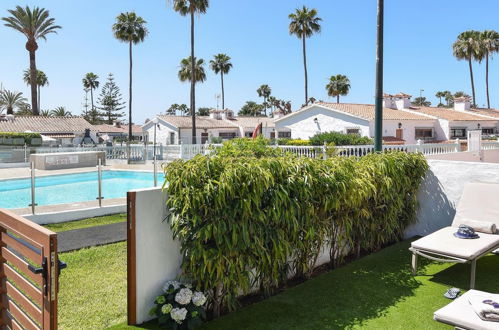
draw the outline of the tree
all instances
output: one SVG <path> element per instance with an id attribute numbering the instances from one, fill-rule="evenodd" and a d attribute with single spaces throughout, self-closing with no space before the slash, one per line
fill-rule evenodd
<path id="1" fill-rule="evenodd" d="M 93 125 L 97 125 L 102 123 L 102 119 L 100 115 L 101 115 L 99 111 L 95 108 L 93 109 L 91 109 L 82 117 L 91 124 Z"/>
<path id="2" fill-rule="evenodd" d="M 99 110 L 102 110 L 101 117 L 106 117 L 106 124 L 113 124 L 114 121 L 124 116 L 124 112 L 120 112 L 125 108 L 125 102 L 122 101 L 122 96 L 119 88 L 115 82 L 113 74 L 109 73 L 107 80 L 102 89 L 98 101 L 101 106 Z"/>
<path id="3" fill-rule="evenodd" d="M 29 116 L 33 115 L 32 108 L 31 110 L 31 105 L 27 103 L 22 103 L 18 108 L 17 112 L 14 113 L 18 116 Z"/>
<path id="4" fill-rule="evenodd" d="M 41 109 L 41 87 L 44 87 L 49 85 L 48 79 L 46 75 L 43 71 L 39 70 L 38 69 L 36 74 L 37 90 L 37 94 L 38 98 L 37 100 L 38 104 L 38 108 Z M 31 74 L 29 69 L 24 70 L 23 78 L 24 82 L 28 85 L 30 85 L 31 78 Z"/>
<path id="5" fill-rule="evenodd" d="M 271 93 L 271 89 L 269 85 L 265 84 L 263 85 L 261 85 L 257 90 L 258 96 L 264 98 L 264 102 L 263 104 L 265 112 L 265 116 L 267 116 L 268 98 L 270 97 Z"/>
<path id="6" fill-rule="evenodd" d="M 56 31 L 62 27 L 55 24 L 55 19 L 49 17 L 49 11 L 43 8 L 35 7 L 32 9 L 27 6 L 24 8 L 18 5 L 15 10 L 8 10 L 11 16 L 2 18 L 6 26 L 18 31 L 27 37 L 27 42 L 25 46 L 26 50 L 29 52 L 30 66 L 31 107 L 34 115 L 39 115 L 39 108 L 37 94 L 37 80 L 36 57 L 36 51 L 38 47 L 37 39 L 41 39 L 46 40 L 47 35 L 58 32 Z"/>
<path id="7" fill-rule="evenodd" d="M 328 96 L 337 98 L 337 103 L 339 103 L 339 99 L 340 95 L 344 96 L 348 94 L 351 86 L 350 87 L 350 82 L 347 76 L 339 74 L 335 76 L 331 76 L 327 85 L 326 84 L 326 88 L 328 95 Z"/>
<path id="8" fill-rule="evenodd" d="M 443 92 L 444 94 L 444 98 L 446 102 L 446 106 L 448 107 L 452 107 L 453 105 L 453 99 L 454 97 L 450 91 L 447 90 Z"/>
<path id="9" fill-rule="evenodd" d="M 480 33 L 480 43 L 481 53 L 485 59 L 486 63 L 486 88 L 487 108 L 491 109 L 490 108 L 489 85 L 489 58 L 493 54 L 499 51 L 499 33 L 495 31 L 491 30 L 486 30 Z"/>
<path id="10" fill-rule="evenodd" d="M 94 101 L 93 94 L 93 90 L 98 88 L 100 84 L 99 80 L 98 82 L 99 77 L 95 74 L 91 72 L 86 74 L 82 81 L 84 89 L 86 89 L 90 90 L 91 98 L 91 111 L 95 111 Z"/>
<path id="11" fill-rule="evenodd" d="M 133 44 L 137 44 L 143 42 L 148 33 L 147 29 L 145 26 L 147 22 L 139 16 L 137 16 L 135 12 L 127 12 L 125 13 L 121 13 L 116 19 L 116 21 L 112 28 L 115 38 L 122 42 L 128 43 L 129 47 L 129 133 L 129 141 L 132 141 L 133 137 L 132 130 L 132 83 L 133 61 L 132 48 Z M 128 157 L 128 161 L 130 161 L 130 157 Z"/>
<path id="12" fill-rule="evenodd" d="M 426 97 L 417 97 L 410 103 L 414 106 L 422 106 L 427 107 L 431 106 L 431 102 L 429 101 L 427 101 Z"/>
<path id="13" fill-rule="evenodd" d="M 211 108 L 205 107 L 200 107 L 200 109 L 199 107 L 196 115 L 199 116 L 209 116 L 209 111 L 210 113 Z"/>
<path id="14" fill-rule="evenodd" d="M 442 102 L 442 98 L 445 98 L 446 94 L 445 95 L 445 91 L 438 91 L 435 95 L 435 97 L 439 98 L 439 102 L 438 107 L 442 107 L 445 105 Z"/>
<path id="15" fill-rule="evenodd" d="M 472 65 L 472 61 L 480 57 L 480 32 L 473 30 L 460 33 L 453 45 L 453 55 L 459 60 L 467 60 L 469 67 L 473 99 L 473 104 L 476 105 L 475 90 Z"/>
<path id="16" fill-rule="evenodd" d="M 296 9 L 294 14 L 293 13 L 288 16 L 291 21 L 289 25 L 289 33 L 298 37 L 302 39 L 302 44 L 303 60 L 305 80 L 305 104 L 308 104 L 308 75 L 307 68 L 306 45 L 306 38 L 310 37 L 315 33 L 320 32 L 321 28 L 320 22 L 323 20 L 317 16 L 317 9 L 310 9 L 304 6 L 302 9 Z"/>
<path id="17" fill-rule="evenodd" d="M 67 111 L 65 107 L 61 106 L 60 106 L 50 111 L 50 115 L 56 117 L 70 117 L 72 116 L 71 112 Z"/>
<path id="18" fill-rule="evenodd" d="M 192 65 L 191 57 L 183 58 L 180 63 L 180 69 L 178 73 L 178 76 L 181 82 L 192 81 L 192 76 L 191 74 L 193 66 Z M 196 77 L 196 82 L 204 82 L 206 79 L 206 75 L 204 67 L 204 60 L 195 58 L 194 62 L 195 62 L 194 68 L 195 72 L 194 76 Z"/>
<path id="19" fill-rule="evenodd" d="M 185 104 L 181 104 L 180 106 L 179 104 L 178 110 L 180 111 L 181 115 L 190 115 L 190 108 Z"/>
<path id="20" fill-rule="evenodd" d="M 1 90 L 0 93 L 0 110 L 6 110 L 7 114 L 14 114 L 14 110 L 22 108 L 26 104 L 27 100 L 24 96 L 23 98 L 23 93 L 21 92 L 15 92 L 7 90 Z"/>
<path id="21" fill-rule="evenodd" d="M 89 89 L 87 88 L 82 89 L 84 90 L 85 94 L 84 99 L 84 103 L 82 104 L 85 109 L 84 112 L 84 117 L 88 112 L 88 95 Z"/>
<path id="22" fill-rule="evenodd" d="M 173 4 L 174 10 L 184 16 L 190 15 L 191 25 L 190 37 L 191 39 L 191 53 L 190 58 L 195 58 L 195 39 L 194 35 L 195 25 L 195 14 L 205 14 L 209 6 L 209 0 L 173 0 Z M 197 72 L 195 68 L 195 61 L 191 61 L 191 71 L 195 74 L 191 76 L 190 105 L 190 111 L 192 118 L 192 143 L 196 145 L 196 133 L 195 110 L 195 84 L 199 81 L 197 77 Z M 219 310 L 215 311 L 215 315 L 219 314 Z M 216 296 L 215 299 L 219 299 Z"/>
<path id="23" fill-rule="evenodd" d="M 47 117 L 51 117 L 51 111 L 49 110 L 41 110 L 40 112 L 40 116 Z"/>
<path id="24" fill-rule="evenodd" d="M 173 104 L 166 110 L 166 114 L 169 115 L 176 115 L 177 110 L 179 110 L 179 104 L 175 104 L 177 103 Z"/>
<path id="25" fill-rule="evenodd" d="M 261 116 L 262 114 L 263 109 L 263 105 L 257 103 L 253 101 L 247 101 L 245 105 L 241 108 L 238 114 L 241 116 Z"/>
<path id="26" fill-rule="evenodd" d="M 213 59 L 210 62 L 210 67 L 214 72 L 216 74 L 220 73 L 221 79 L 222 101 L 222 109 L 225 109 L 224 96 L 224 74 L 228 74 L 231 69 L 233 66 L 231 62 L 231 58 L 227 55 L 222 53 L 215 55 Z"/>

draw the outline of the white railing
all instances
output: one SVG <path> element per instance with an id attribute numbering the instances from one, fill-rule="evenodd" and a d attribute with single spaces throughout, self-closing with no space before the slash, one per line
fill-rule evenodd
<path id="1" fill-rule="evenodd" d="M 310 158 L 320 158 L 323 152 L 323 147 L 317 146 L 295 146 L 279 145 L 277 147 L 287 152 L 289 152 L 299 156 L 309 157 Z"/>
<path id="2" fill-rule="evenodd" d="M 499 149 L 499 141 L 482 141 L 482 150 L 495 150 Z"/>

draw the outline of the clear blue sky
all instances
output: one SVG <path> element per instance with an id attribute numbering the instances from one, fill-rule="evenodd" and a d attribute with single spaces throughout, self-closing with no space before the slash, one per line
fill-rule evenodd
<path id="1" fill-rule="evenodd" d="M 288 14 L 297 7 L 304 5 L 316 8 L 323 19 L 321 33 L 308 40 L 309 80 L 309 95 L 325 100 L 329 99 L 324 88 L 330 75 L 342 73 L 351 79 L 351 93 L 341 101 L 356 103 L 373 103 L 375 54 L 376 0 L 236 0 L 211 0 L 208 12 L 197 19 L 196 39 L 196 55 L 208 61 L 216 53 L 222 52 L 231 55 L 234 67 L 226 79 L 226 106 L 237 111 L 248 100 L 258 101 L 256 90 L 261 84 L 268 83 L 276 97 L 292 101 L 294 110 L 303 103 L 303 72 L 300 40 L 288 34 Z M 102 85 L 108 73 L 113 72 L 127 100 L 128 66 L 127 47 L 113 38 L 111 27 L 119 12 L 134 10 L 147 21 L 150 33 L 145 42 L 134 48 L 134 121 L 140 123 L 167 108 L 173 103 L 189 103 L 189 84 L 179 82 L 177 75 L 180 59 L 189 55 L 189 19 L 176 14 L 166 0 L 87 0 L 83 1 L 51 0 L 26 1 L 2 0 L 0 4 L 0 16 L 5 16 L 8 9 L 27 4 L 45 7 L 63 28 L 57 35 L 50 35 L 47 42 L 41 41 L 37 57 L 37 66 L 48 75 L 50 86 L 42 89 L 42 109 L 64 106 L 74 114 L 81 114 L 83 95 L 81 80 L 85 73 L 94 72 L 100 76 Z M 434 94 L 438 90 L 463 90 L 471 95 L 467 62 L 454 60 L 450 46 L 460 32 L 470 29 L 499 29 L 499 0 L 423 0 L 413 1 L 385 0 L 385 93 L 407 92 L 418 97 L 420 89 L 436 105 Z M 29 90 L 22 80 L 22 71 L 28 67 L 28 53 L 24 50 L 25 38 L 18 33 L 2 25 L 0 31 L 2 46 L 0 53 L 0 82 L 8 89 L 22 91 L 29 97 Z M 220 93 L 220 78 L 208 70 L 207 81 L 197 87 L 197 107 L 216 107 L 215 94 Z M 496 58 L 490 65 L 491 103 L 499 108 L 499 67 Z M 485 102 L 484 65 L 475 65 L 477 97 L 478 104 L 482 106 Z"/>

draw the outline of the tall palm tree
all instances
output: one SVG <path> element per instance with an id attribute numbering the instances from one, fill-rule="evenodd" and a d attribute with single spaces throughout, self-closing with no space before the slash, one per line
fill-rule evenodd
<path id="1" fill-rule="evenodd" d="M 44 87 L 49 85 L 49 83 L 48 79 L 46 75 L 43 71 L 39 70 L 37 70 L 36 76 L 37 88 L 38 100 L 37 98 L 38 104 L 38 108 L 41 109 L 41 87 Z M 28 85 L 30 85 L 31 78 L 31 74 L 29 68 L 24 71 L 23 77 L 23 81 Z"/>
<path id="2" fill-rule="evenodd" d="M 50 110 L 50 115 L 56 117 L 70 117 L 72 116 L 71 112 L 67 111 L 65 107 L 61 106 L 57 107 L 51 111 Z"/>
<path id="3" fill-rule="evenodd" d="M 267 111 L 268 103 L 267 101 L 271 94 L 271 89 L 269 85 L 265 84 L 263 85 L 261 85 L 257 90 L 258 96 L 264 98 L 264 106 L 265 116 L 267 116 Z"/>
<path id="4" fill-rule="evenodd" d="M 309 99 L 308 96 L 308 75 L 307 68 L 306 45 L 306 38 L 310 37 L 315 33 L 320 32 L 321 28 L 320 22 L 323 20 L 317 16 L 317 9 L 310 9 L 304 6 L 302 9 L 296 9 L 294 14 L 293 13 L 288 16 L 291 21 L 289 25 L 289 33 L 298 37 L 302 39 L 303 62 L 304 66 L 305 84 L 305 105 L 308 104 Z"/>
<path id="5" fill-rule="evenodd" d="M 443 91 L 445 102 L 446 100 L 446 105 L 447 107 L 451 107 L 453 104 L 453 99 L 454 97 L 450 91 L 446 90 L 444 91 Z"/>
<path id="6" fill-rule="evenodd" d="M 188 81 L 192 81 L 193 74 L 191 74 L 193 66 L 194 68 L 194 75 L 196 79 L 195 83 L 200 82 L 204 82 L 206 79 L 206 73 L 204 67 L 205 63 L 203 59 L 194 59 L 194 66 L 191 59 L 190 55 L 189 57 L 182 59 L 180 63 L 180 69 L 178 73 L 179 80 L 183 82 Z"/>
<path id="7" fill-rule="evenodd" d="M 486 30 L 480 33 L 480 44 L 482 51 L 484 57 L 486 62 L 486 88 L 487 106 L 490 110 L 489 84 L 489 57 L 493 54 L 499 51 L 499 33 L 493 30 Z"/>
<path id="8" fill-rule="evenodd" d="M 221 77 L 222 102 L 222 109 L 225 109 L 224 100 L 224 74 L 228 74 L 231 69 L 233 66 L 231 62 L 231 58 L 227 55 L 222 53 L 214 56 L 214 57 L 210 62 L 210 67 L 214 72 L 216 74 L 220 73 Z"/>
<path id="9" fill-rule="evenodd" d="M 438 91 L 435 95 L 435 97 L 439 98 L 439 105 L 437 106 L 443 106 L 442 100 L 446 95 L 445 91 Z"/>
<path id="10" fill-rule="evenodd" d="M 14 114 L 14 109 L 23 107 L 26 103 L 27 99 L 23 97 L 22 92 L 15 92 L 7 90 L 2 90 L 0 93 L 0 108 L 1 110 L 6 109 L 8 115 L 9 114 Z"/>
<path id="11" fill-rule="evenodd" d="M 95 111 L 93 95 L 93 90 L 98 88 L 100 83 L 98 82 L 99 77 L 95 74 L 91 72 L 86 74 L 84 78 L 82 80 L 83 86 L 85 90 L 90 90 L 91 98 L 91 111 Z"/>
<path id="12" fill-rule="evenodd" d="M 339 103 L 339 101 L 340 95 L 344 96 L 348 94 L 350 90 L 350 82 L 347 76 L 339 74 L 335 76 L 331 76 L 326 88 L 328 95 L 329 96 L 338 98 L 337 99 L 337 103 Z"/>
<path id="13" fill-rule="evenodd" d="M 61 28 L 61 26 L 55 25 L 55 19 L 49 17 L 49 11 L 43 8 L 35 7 L 32 9 L 27 6 L 24 8 L 18 5 L 15 10 L 8 10 L 11 16 L 2 18 L 6 26 L 18 31 L 27 37 L 26 49 L 29 53 L 30 65 L 30 75 L 31 97 L 32 111 L 34 115 L 39 115 L 39 109 L 37 95 L 37 84 L 36 51 L 38 47 L 37 39 L 41 39 L 46 40 L 47 35 L 51 33 L 57 33 L 57 30 Z"/>
<path id="14" fill-rule="evenodd" d="M 41 110 L 40 112 L 40 116 L 47 117 L 51 117 L 51 111 L 49 110 Z"/>
<path id="15" fill-rule="evenodd" d="M 125 12 L 127 13 L 122 13 L 116 18 L 116 22 L 112 27 L 115 38 L 121 41 L 129 44 L 129 141 L 132 141 L 132 123 L 133 125 L 132 116 L 132 74 L 133 68 L 132 45 L 143 42 L 148 33 L 146 26 L 145 26 L 147 22 L 141 17 L 137 16 L 135 12 Z"/>
<path id="16" fill-rule="evenodd" d="M 195 40 L 194 36 L 195 26 L 195 14 L 205 14 L 209 6 L 209 0 L 172 0 L 173 4 L 174 10 L 184 16 L 190 15 L 191 25 L 190 37 L 191 39 L 191 53 L 190 57 L 195 59 Z M 196 145 L 196 135 L 195 106 L 195 85 L 198 80 L 196 76 L 195 63 L 193 60 L 191 63 L 191 72 L 195 72 L 191 79 L 190 102 L 190 111 L 192 118 L 192 143 Z"/>
<path id="17" fill-rule="evenodd" d="M 478 59 L 480 52 L 480 32 L 473 30 L 460 33 L 453 45 L 453 55 L 459 60 L 467 60 L 469 65 L 471 85 L 472 89 L 473 100 L 473 104 L 476 105 L 475 89 L 474 82 L 472 65 L 472 61 Z"/>

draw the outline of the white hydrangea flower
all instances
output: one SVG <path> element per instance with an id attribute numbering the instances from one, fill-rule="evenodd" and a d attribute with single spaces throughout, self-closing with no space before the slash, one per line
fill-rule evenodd
<path id="1" fill-rule="evenodd" d="M 190 303 L 191 299 L 192 299 L 193 293 L 190 289 L 186 288 L 182 288 L 175 296 L 175 301 L 180 304 L 182 305 L 186 305 Z"/>
<path id="2" fill-rule="evenodd" d="M 184 286 L 189 289 L 193 289 L 191 288 L 193 287 L 191 283 L 185 283 Z"/>
<path id="3" fill-rule="evenodd" d="M 176 291 L 180 286 L 181 283 L 177 281 L 173 280 L 169 280 L 171 281 L 167 281 L 163 287 L 163 291 L 166 292 L 167 292 L 170 286 L 170 285 L 174 285 L 173 286 Z"/>
<path id="4" fill-rule="evenodd" d="M 174 307 L 170 304 L 166 304 L 162 306 L 161 311 L 163 314 L 167 314 L 171 312 L 173 308 Z"/>
<path id="5" fill-rule="evenodd" d="M 171 317 L 176 323 L 181 324 L 183 320 L 185 320 L 187 313 L 187 309 L 185 308 L 173 308 L 171 311 Z"/>
<path id="6" fill-rule="evenodd" d="M 198 307 L 204 305 L 207 299 L 203 293 L 201 292 L 195 292 L 193 295 L 192 300 L 193 304 Z"/>

